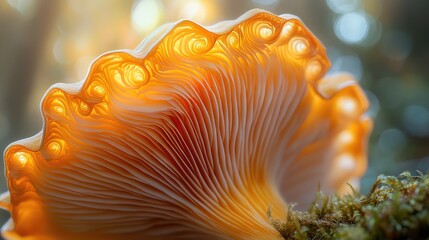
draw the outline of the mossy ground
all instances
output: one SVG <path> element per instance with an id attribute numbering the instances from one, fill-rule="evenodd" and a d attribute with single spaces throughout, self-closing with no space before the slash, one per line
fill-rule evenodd
<path id="1" fill-rule="evenodd" d="M 294 211 L 293 206 L 288 211 L 287 219 L 272 219 L 269 211 L 268 214 L 272 223 L 284 239 L 305 240 L 309 239 L 313 240 L 344 239 L 350 240 L 383 239 L 429 239 L 429 176 L 419 173 L 416 177 L 406 172 L 397 177 L 385 176 L 379 176 L 369 194 L 365 195 L 360 193 L 352 188 L 352 193 L 341 197 L 337 196 L 327 196 L 320 192 L 315 201 L 307 212 Z"/>

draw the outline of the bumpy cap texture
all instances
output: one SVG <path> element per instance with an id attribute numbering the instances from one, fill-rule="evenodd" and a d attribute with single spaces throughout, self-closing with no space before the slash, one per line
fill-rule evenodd
<path id="1" fill-rule="evenodd" d="M 279 235 L 269 222 L 267 212 L 270 208 L 274 217 L 283 218 L 290 203 L 298 203 L 298 207 L 306 207 L 312 200 L 319 186 L 327 192 L 342 192 L 347 182 L 355 182 L 366 170 L 366 144 L 372 121 L 364 114 L 368 104 L 362 90 L 349 74 L 325 77 L 329 63 L 323 46 L 296 17 L 289 15 L 277 16 L 261 10 L 253 10 L 233 21 L 222 22 L 207 28 L 187 20 L 163 26 L 148 36 L 136 50 L 125 50 L 106 53 L 94 61 L 85 80 L 76 84 L 56 84 L 49 89 L 42 100 L 41 107 L 44 123 L 42 131 L 36 136 L 13 143 L 5 151 L 4 155 L 9 192 L 4 195 L 2 206 L 11 212 L 11 219 L 3 228 L 2 234 L 7 239 L 275 239 Z"/>

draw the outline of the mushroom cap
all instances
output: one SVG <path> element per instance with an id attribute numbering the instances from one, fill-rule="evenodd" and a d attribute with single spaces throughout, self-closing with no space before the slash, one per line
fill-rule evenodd
<path id="1" fill-rule="evenodd" d="M 303 208 L 312 200 L 319 185 L 326 192 L 344 191 L 345 184 L 361 177 L 366 168 L 366 145 L 372 122 L 365 114 L 368 104 L 362 90 L 349 74 L 324 77 L 329 63 L 323 46 L 294 15 L 277 16 L 263 10 L 251 10 L 236 20 L 223 22 L 207 28 L 186 20 L 162 26 L 154 32 L 134 51 L 125 50 L 106 53 L 93 62 L 85 81 L 75 84 L 55 84 L 44 95 L 41 106 L 44 123 L 42 131 L 36 136 L 13 143 L 5 150 L 4 157 L 10 194 L 4 194 L 2 206 L 11 212 L 11 220 L 4 226 L 2 234 L 7 239 L 273 239 L 279 235 L 271 225 L 266 213 L 270 209 L 275 217 L 284 217 L 289 203 L 297 202 Z"/>

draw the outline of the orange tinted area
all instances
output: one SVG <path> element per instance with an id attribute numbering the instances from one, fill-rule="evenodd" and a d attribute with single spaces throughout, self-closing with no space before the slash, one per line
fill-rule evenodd
<path id="1" fill-rule="evenodd" d="M 365 114 L 367 102 L 361 89 L 349 75 L 340 75 L 322 79 L 329 65 L 324 46 L 293 16 L 277 16 L 263 11 L 250 11 L 235 21 L 221 23 L 208 30 L 190 21 L 184 21 L 166 26 L 147 38 L 136 51 L 118 51 L 105 54 L 94 62 L 85 81 L 76 85 L 57 84 L 52 87 L 42 101 L 44 127 L 40 135 L 13 144 L 5 151 L 6 171 L 10 192 L 9 208 L 13 219 L 2 234 L 9 239 L 274 239 L 279 235 L 271 225 L 266 213 L 271 208 L 274 217 L 283 218 L 289 202 L 297 202 L 303 207 L 311 200 L 319 184 L 327 191 L 341 190 L 345 183 L 361 176 L 366 168 L 366 140 L 372 124 Z"/>

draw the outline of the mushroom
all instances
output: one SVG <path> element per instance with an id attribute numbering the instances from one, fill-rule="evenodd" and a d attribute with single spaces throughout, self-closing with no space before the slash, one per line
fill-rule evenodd
<path id="1" fill-rule="evenodd" d="M 285 218 L 288 205 L 295 202 L 302 207 L 307 207 L 319 187 L 328 192 L 344 191 L 345 184 L 360 178 L 366 169 L 366 144 L 372 121 L 365 115 L 368 103 L 359 85 L 347 74 L 324 77 L 329 64 L 323 45 L 313 36 L 297 17 L 290 15 L 276 15 L 260 10 L 251 10 L 236 20 L 222 22 L 207 28 L 186 20 L 163 26 L 152 34 L 134 51 L 126 50 L 106 53 L 93 62 L 85 81 L 75 84 L 56 84 L 51 87 L 42 100 L 41 107 L 44 123 L 42 131 L 36 136 L 10 144 L 4 154 L 9 192 L 4 194 L 1 206 L 11 212 L 11 219 L 3 228 L 2 234 L 7 239 L 273 239 L 279 236 L 266 215 L 270 208 L 274 218 Z"/>

